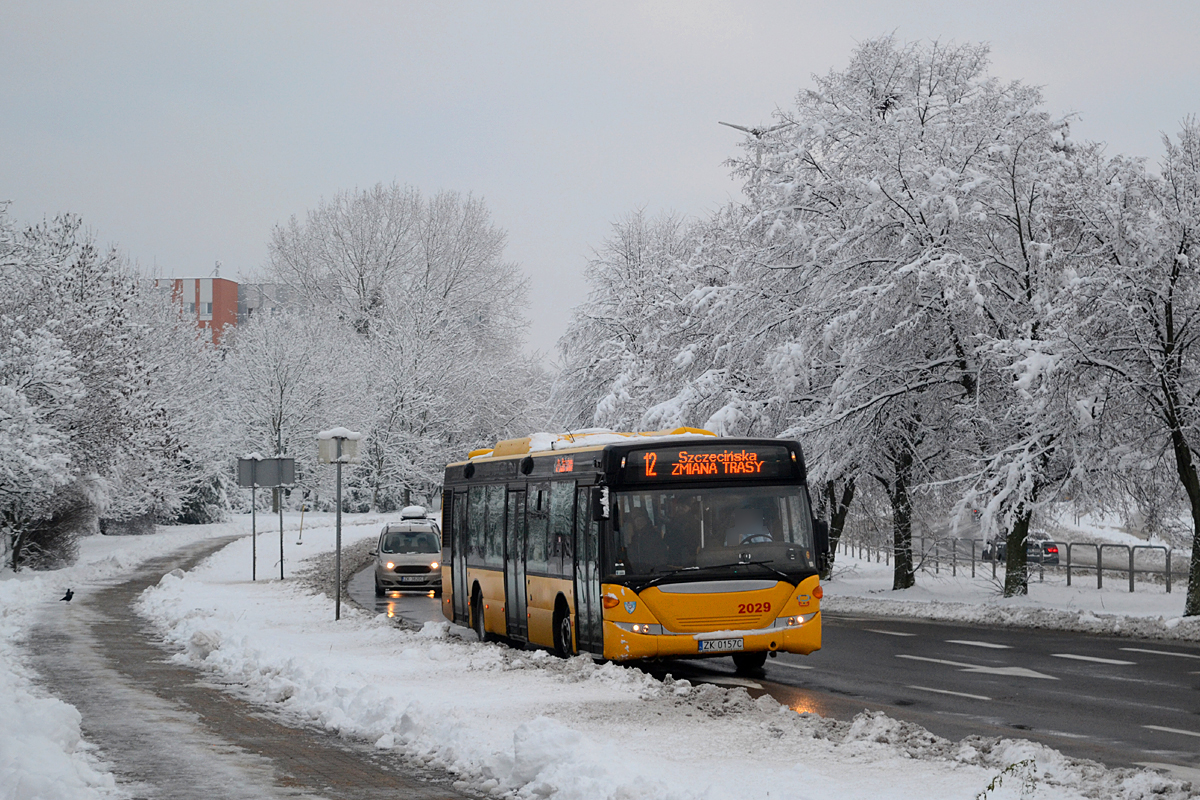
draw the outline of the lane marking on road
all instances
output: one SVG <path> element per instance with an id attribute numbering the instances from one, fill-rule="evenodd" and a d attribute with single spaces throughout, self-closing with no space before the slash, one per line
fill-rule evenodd
<path id="1" fill-rule="evenodd" d="M 785 662 L 775 661 L 771 666 L 787 667 L 788 668 L 804 670 L 810 670 L 815 668 L 811 665 L 796 664 Z"/>
<path id="2" fill-rule="evenodd" d="M 1059 678 L 1022 667 L 990 667 L 952 661 L 905 654 L 897 654 L 896 658 L 901 658 L 958 667 L 961 671 L 977 673 L 1017 677 L 1024 677 L 1054 680 Z"/>
<path id="3" fill-rule="evenodd" d="M 1073 654 L 1059 653 L 1061 654 L 1051 654 L 1052 657 L 1074 660 L 1115 665 L 1136 665 L 1137 662 L 1113 659 Z"/>
<path id="4" fill-rule="evenodd" d="M 1011 646 L 1003 644 L 970 640 L 946 640 L 947 643 L 978 647 L 996 649 L 1011 649 Z"/>
<path id="5" fill-rule="evenodd" d="M 1158 731 L 1183 735 L 1200 738 L 1200 732 L 1186 730 L 1160 726 L 1154 725 L 1143 725 L 1144 728 Z"/>
<path id="6" fill-rule="evenodd" d="M 953 691 L 934 688 L 915 685 L 908 685 L 906 688 L 966 698 L 984 701 L 991 701 L 992 698 L 985 696 Z"/>
<path id="7" fill-rule="evenodd" d="M 698 677 L 696 679 L 704 682 L 726 686 L 731 686 L 747 688 L 759 689 L 763 688 L 761 684 L 751 680 L 734 677 Z"/>
<path id="8" fill-rule="evenodd" d="M 1146 653 L 1151 654 L 1172 656 L 1196 659 L 1200 659 L 1200 655 L 1188 653 L 1129 647 L 1122 647 L 1122 651 Z"/>
<path id="9" fill-rule="evenodd" d="M 868 631 L 888 635 L 906 637 L 916 636 L 916 633 L 893 630 L 877 629 L 864 629 Z"/>

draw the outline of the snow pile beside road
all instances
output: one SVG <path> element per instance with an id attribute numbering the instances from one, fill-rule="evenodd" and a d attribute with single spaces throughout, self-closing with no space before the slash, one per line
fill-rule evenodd
<path id="1" fill-rule="evenodd" d="M 850 724 L 797 713 L 769 698 L 752 699 L 744 690 L 653 679 L 640 671 L 579 657 L 563 662 L 539 651 L 521 651 L 473 642 L 473 634 L 448 623 L 428 623 L 419 631 L 400 629 L 382 618 L 343 606 L 343 620 L 334 622 L 332 602 L 292 581 L 247 582 L 242 575 L 250 544 L 239 540 L 190 573 L 171 573 L 143 595 L 139 608 L 179 651 L 175 660 L 215 672 L 247 698 L 274 708 L 293 721 L 320 725 L 458 776 L 457 787 L 496 796 L 593 800 L 600 798 L 879 798 L 973 798 L 1019 762 L 1031 759 L 1009 783 L 1028 786 L 1029 798 L 1144 797 L 1184 798 L 1185 785 L 1150 773 L 1106 769 L 1027 742 L 977 738 L 955 744 L 881 714 L 862 714 Z M 313 533 L 314 551 L 329 541 L 324 530 Z"/>

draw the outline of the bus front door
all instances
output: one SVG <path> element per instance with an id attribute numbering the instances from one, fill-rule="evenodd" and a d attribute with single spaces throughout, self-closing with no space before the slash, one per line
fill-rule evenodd
<path id="1" fill-rule="evenodd" d="M 591 519 L 590 488 L 580 486 L 576 492 L 574 538 L 574 576 L 576 612 L 576 641 L 578 652 L 602 652 L 602 622 L 599 560 L 598 524 Z"/>
<path id="2" fill-rule="evenodd" d="M 522 489 L 507 492 L 505 534 L 505 588 L 506 628 L 508 636 L 523 639 L 528 637 L 526 569 L 526 541 L 527 537 L 526 514 L 526 491 Z"/>

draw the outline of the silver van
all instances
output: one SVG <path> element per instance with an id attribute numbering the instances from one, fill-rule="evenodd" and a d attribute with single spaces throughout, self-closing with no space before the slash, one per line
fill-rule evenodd
<path id="1" fill-rule="evenodd" d="M 441 566 L 441 533 L 436 523 L 426 517 L 425 508 L 411 505 L 401 511 L 401 521 L 387 524 L 382 529 L 376 549 L 370 552 L 375 556 L 375 595 L 380 598 L 388 591 L 405 590 L 441 592 L 442 579 Z"/>

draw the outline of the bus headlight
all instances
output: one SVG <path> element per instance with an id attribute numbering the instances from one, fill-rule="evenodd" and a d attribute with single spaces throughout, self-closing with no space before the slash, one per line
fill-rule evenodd
<path id="1" fill-rule="evenodd" d="M 773 628 L 787 628 L 800 626 L 812 620 L 816 616 L 816 612 L 800 615 L 776 618 Z"/>
<path id="2" fill-rule="evenodd" d="M 394 569 L 395 563 L 390 561 L 386 563 L 386 569 L 390 570 Z"/>
<path id="3" fill-rule="evenodd" d="M 438 561 L 433 561 L 430 565 L 430 570 L 434 570 L 438 569 L 440 565 Z"/>

